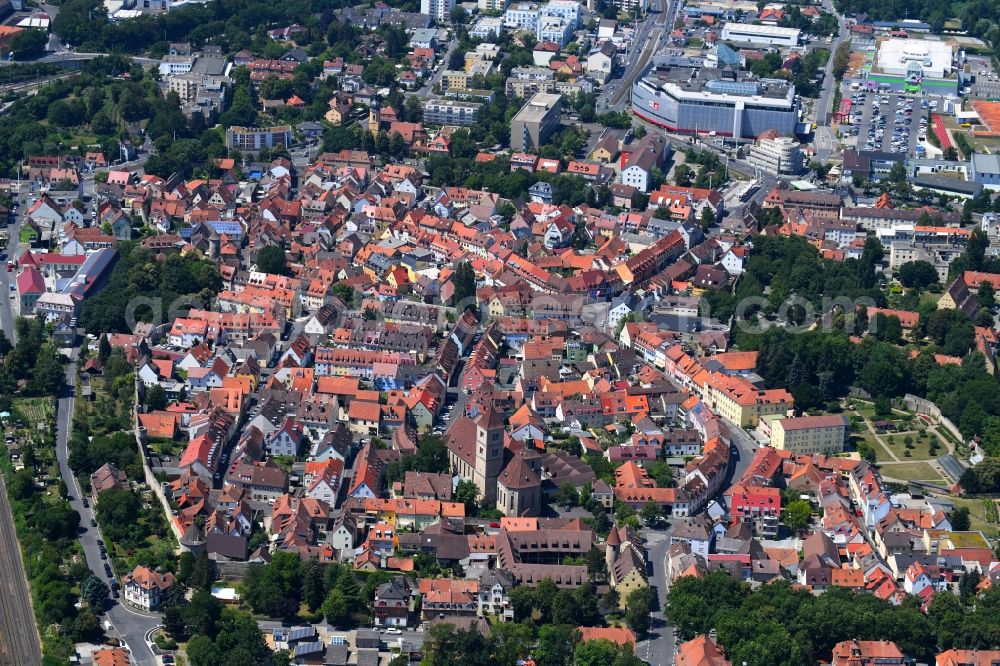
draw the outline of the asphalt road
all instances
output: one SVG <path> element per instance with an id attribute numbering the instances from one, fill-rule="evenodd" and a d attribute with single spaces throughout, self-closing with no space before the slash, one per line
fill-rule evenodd
<path id="1" fill-rule="evenodd" d="M 815 121 L 817 125 L 815 140 L 816 156 L 819 161 L 825 163 L 836 149 L 837 145 L 836 138 L 831 126 L 833 110 L 832 106 L 835 90 L 837 83 L 833 75 L 833 56 L 842 42 L 849 38 L 849 33 L 843 16 L 838 13 L 830 0 L 824 0 L 823 5 L 823 10 L 833 14 L 837 17 L 839 29 L 838 34 L 830 45 L 830 56 L 825 70 L 825 75 L 819 97 L 816 101 L 815 110 Z"/>
<path id="2" fill-rule="evenodd" d="M 85 529 L 78 535 L 88 566 L 95 575 L 103 580 L 110 586 L 116 575 L 119 580 L 123 572 L 115 572 L 112 565 L 112 577 L 105 575 L 104 563 L 109 561 L 101 559 L 98 540 L 102 538 L 99 527 L 90 527 L 90 521 L 95 518 L 93 502 L 89 507 L 84 506 L 80 488 L 68 462 L 69 453 L 68 446 L 75 400 L 76 362 L 79 349 L 74 347 L 71 362 L 67 365 L 65 385 L 58 400 L 57 411 L 56 454 L 61 476 L 67 483 L 72 499 L 69 504 L 80 514 L 80 523 Z M 159 663 L 150 650 L 145 639 L 146 633 L 159 624 L 159 615 L 146 614 L 127 608 L 116 600 L 109 598 L 109 606 L 105 615 L 114 627 L 113 633 L 125 640 L 136 664 L 152 666 Z"/>
<path id="3" fill-rule="evenodd" d="M 665 614 L 666 596 L 669 588 L 666 573 L 666 555 L 670 542 L 670 525 L 665 528 L 656 530 L 642 530 L 641 534 L 646 539 L 647 559 L 650 568 L 648 581 L 657 593 L 657 607 L 651 614 L 651 623 L 648 637 L 636 645 L 635 654 L 653 666 L 671 666 L 674 662 L 675 637 L 673 628 L 669 625 Z"/>

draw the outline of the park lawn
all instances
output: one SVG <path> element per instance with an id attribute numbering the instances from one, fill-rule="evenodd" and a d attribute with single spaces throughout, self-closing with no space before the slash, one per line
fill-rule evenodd
<path id="1" fill-rule="evenodd" d="M 864 432 L 852 434 L 859 440 L 865 442 L 875 450 L 877 462 L 893 461 L 894 460 L 890 454 L 882 444 L 877 441 L 874 435 L 871 432 L 865 431 Z M 853 442 L 856 446 L 857 441 Z"/>
<path id="2" fill-rule="evenodd" d="M 905 481 L 917 480 L 943 484 L 945 483 L 937 471 L 926 462 L 907 462 L 893 464 L 879 465 L 882 476 L 894 479 Z"/>
<path id="3" fill-rule="evenodd" d="M 956 507 L 965 507 L 969 509 L 970 525 L 970 530 L 975 531 L 982 531 L 987 537 L 996 538 L 1000 533 L 1000 525 L 989 521 L 986 516 L 986 511 L 981 498 L 967 498 L 949 497 L 948 499 L 954 503 Z"/>
<path id="4" fill-rule="evenodd" d="M 890 444 L 893 452 L 901 459 L 905 458 L 905 450 L 904 437 L 909 436 L 913 439 L 913 447 L 910 451 L 910 458 L 914 461 L 931 460 L 946 452 L 944 443 L 939 442 L 936 452 L 933 456 L 930 452 L 930 436 L 928 435 L 925 439 L 921 440 L 916 432 L 912 432 L 907 435 L 894 435 L 890 437 L 883 435 L 883 440 Z"/>

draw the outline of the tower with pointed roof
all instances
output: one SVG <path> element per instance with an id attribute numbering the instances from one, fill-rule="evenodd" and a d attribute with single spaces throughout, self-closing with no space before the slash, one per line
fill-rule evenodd
<path id="1" fill-rule="evenodd" d="M 377 137 L 380 128 L 381 120 L 379 105 L 377 99 L 373 99 L 369 111 L 369 129 L 373 137 Z"/>
<path id="2" fill-rule="evenodd" d="M 503 469 L 504 457 L 504 434 L 505 424 L 502 414 L 490 406 L 476 418 L 475 482 L 479 488 L 484 504 L 488 506 L 496 502 L 497 479 Z"/>

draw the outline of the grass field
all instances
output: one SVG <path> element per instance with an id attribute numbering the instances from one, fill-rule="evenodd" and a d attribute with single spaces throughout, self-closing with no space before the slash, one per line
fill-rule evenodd
<path id="1" fill-rule="evenodd" d="M 948 499 L 954 503 L 956 507 L 965 507 L 969 509 L 970 523 L 970 529 L 982 531 L 985 535 L 991 538 L 996 538 L 1000 533 L 1000 526 L 987 515 L 987 510 L 982 499 L 978 498 L 963 498 L 949 497 Z"/>
<path id="2" fill-rule="evenodd" d="M 915 480 L 926 481 L 934 483 L 944 483 L 938 472 L 926 462 L 907 462 L 885 465 L 881 465 L 880 469 L 882 476 L 906 481 Z"/>
<path id="3" fill-rule="evenodd" d="M 923 439 L 919 439 L 917 432 L 914 432 L 907 435 L 882 436 L 883 441 L 890 445 L 890 447 L 897 457 L 904 460 L 906 448 L 904 442 L 904 438 L 908 436 L 912 438 L 912 449 L 910 449 L 910 458 L 916 461 L 933 459 L 944 452 L 944 445 L 939 440 L 935 455 L 930 453 L 930 434 Z"/>

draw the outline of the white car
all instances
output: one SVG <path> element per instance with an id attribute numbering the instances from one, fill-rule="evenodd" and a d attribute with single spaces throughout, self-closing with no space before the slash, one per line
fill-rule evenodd
<path id="1" fill-rule="evenodd" d="M 386 635 L 387 634 L 396 635 L 401 635 L 402 631 L 399 629 L 395 627 L 390 627 L 385 630 Z"/>

